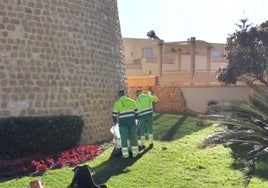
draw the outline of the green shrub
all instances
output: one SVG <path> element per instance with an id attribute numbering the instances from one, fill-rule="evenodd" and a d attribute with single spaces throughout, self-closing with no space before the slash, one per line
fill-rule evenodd
<path id="1" fill-rule="evenodd" d="M 77 146 L 78 142 L 79 142 L 84 124 L 83 120 L 77 116 L 44 116 L 40 117 L 12 117 L 4 118 L 0 119 L 0 143 L 1 147 L 0 152 L 0 159 L 10 159 L 18 158 L 29 155 L 39 153 L 46 154 L 50 154 L 55 152 L 65 150 Z"/>

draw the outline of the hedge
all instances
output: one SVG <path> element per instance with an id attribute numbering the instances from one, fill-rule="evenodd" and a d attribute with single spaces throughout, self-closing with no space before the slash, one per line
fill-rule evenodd
<path id="1" fill-rule="evenodd" d="M 16 117 L 0 118 L 0 159 L 13 159 L 23 157 L 28 155 L 40 153 L 45 154 L 49 154 L 68 149 L 77 146 L 80 139 L 84 124 L 83 120 L 78 116 L 44 116 L 40 117 Z"/>

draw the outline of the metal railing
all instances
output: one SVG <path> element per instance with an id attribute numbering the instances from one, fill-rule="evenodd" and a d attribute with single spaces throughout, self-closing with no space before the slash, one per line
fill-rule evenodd
<path id="1" fill-rule="evenodd" d="M 219 84 L 216 74 L 217 69 L 211 69 L 209 70 L 202 69 L 198 70 L 195 70 L 193 74 L 190 70 L 173 70 L 165 71 L 163 72 L 161 77 L 158 80 L 160 85 L 161 84 L 190 84 L 207 84 L 212 83 Z"/>

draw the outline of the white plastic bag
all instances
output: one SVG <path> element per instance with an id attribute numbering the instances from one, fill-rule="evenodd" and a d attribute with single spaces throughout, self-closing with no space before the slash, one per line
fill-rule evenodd
<path id="1" fill-rule="evenodd" d="M 115 145 L 116 148 L 121 148 L 121 139 L 119 129 L 119 125 L 118 123 L 114 125 L 113 125 L 110 130 L 110 131 L 113 135 L 113 141 Z"/>
<path id="2" fill-rule="evenodd" d="M 115 146 L 115 148 L 119 149 L 120 147 L 121 149 L 121 138 L 119 128 L 119 124 L 117 123 L 111 127 L 110 131 L 113 135 L 113 142 Z M 129 150 L 131 148 L 131 144 L 129 138 L 127 141 L 128 145 Z"/>
<path id="3" fill-rule="evenodd" d="M 120 138 L 119 126 L 118 122 L 117 124 L 113 125 L 110 130 L 110 131 L 114 136 L 116 138 Z"/>

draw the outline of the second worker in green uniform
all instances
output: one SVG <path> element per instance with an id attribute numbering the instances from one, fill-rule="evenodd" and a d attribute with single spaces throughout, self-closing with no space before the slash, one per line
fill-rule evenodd
<path id="1" fill-rule="evenodd" d="M 137 102 L 138 110 L 138 114 L 140 126 L 140 140 L 141 148 L 144 149 L 145 147 L 145 135 L 147 132 L 149 139 L 149 143 L 152 148 L 153 144 L 153 102 L 157 102 L 158 100 L 158 98 L 150 92 L 147 94 L 143 93 L 141 89 L 138 89 L 136 93 L 137 93 L 136 104 Z"/>

